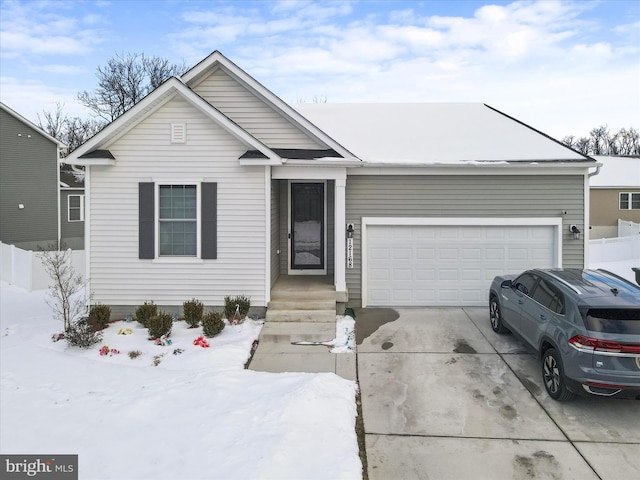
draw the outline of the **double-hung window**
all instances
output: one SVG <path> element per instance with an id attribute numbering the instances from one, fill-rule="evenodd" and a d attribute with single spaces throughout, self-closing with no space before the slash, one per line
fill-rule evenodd
<path id="1" fill-rule="evenodd" d="M 217 184 L 213 182 L 201 182 L 189 184 L 180 184 L 145 182 L 139 182 L 139 258 L 152 260 L 164 257 L 191 257 L 203 259 L 217 259 Z"/>
<path id="2" fill-rule="evenodd" d="M 197 185 L 159 185 L 159 204 L 158 221 L 159 243 L 159 256 L 197 256 Z"/>
<path id="3" fill-rule="evenodd" d="M 620 192 L 619 197 L 619 210 L 640 210 L 640 192 Z"/>
<path id="4" fill-rule="evenodd" d="M 68 222 L 84 221 L 84 195 L 68 195 Z"/>

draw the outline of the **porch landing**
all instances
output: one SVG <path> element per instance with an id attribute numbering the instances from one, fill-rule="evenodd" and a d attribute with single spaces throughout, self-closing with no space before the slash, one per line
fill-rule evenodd
<path id="1" fill-rule="evenodd" d="M 335 325 L 336 317 L 336 292 L 332 276 L 313 276 L 307 275 L 293 276 L 281 275 L 271 290 L 271 296 L 266 315 L 266 322 L 329 322 Z"/>

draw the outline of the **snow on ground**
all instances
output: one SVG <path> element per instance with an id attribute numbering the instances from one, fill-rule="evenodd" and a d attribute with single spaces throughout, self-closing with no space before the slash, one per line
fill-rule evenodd
<path id="1" fill-rule="evenodd" d="M 116 322 L 105 330 L 103 341 L 87 350 L 68 347 L 66 341 L 52 342 L 51 335 L 62 331 L 62 322 L 52 319 L 50 309 L 45 302 L 47 291 L 28 292 L 2 282 L 0 290 L 0 363 L 1 368 L 0 403 L 0 451 L 4 454 L 79 454 L 79 479 L 159 479 L 361 479 L 361 469 L 355 427 L 356 408 L 355 404 L 356 384 L 332 374 L 281 373 L 277 374 L 250 371 L 243 368 L 262 324 L 249 319 L 239 326 L 227 326 L 219 336 L 208 340 L 210 349 L 192 344 L 202 329 L 188 329 L 185 322 L 175 322 L 171 336 L 172 345 L 160 346 L 148 340 L 147 330 L 136 322 Z M 99 351 L 105 345 L 121 353 L 101 356 Z M 143 354 L 132 360 L 127 353 L 138 350 Z M 348 344 L 347 338 L 335 338 L 342 345 Z"/>

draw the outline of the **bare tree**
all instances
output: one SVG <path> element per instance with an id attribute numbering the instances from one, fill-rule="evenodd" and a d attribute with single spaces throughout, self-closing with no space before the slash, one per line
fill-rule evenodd
<path id="1" fill-rule="evenodd" d="M 76 273 L 71 263 L 71 249 L 58 249 L 56 245 L 50 245 L 48 250 L 40 248 L 39 255 L 45 270 L 53 282 L 49 289 L 50 298 L 47 302 L 52 309 L 55 317 L 63 321 L 65 332 L 71 331 L 74 322 L 86 311 L 85 300 L 82 292 L 86 283 L 81 275 Z"/>
<path id="2" fill-rule="evenodd" d="M 640 155 L 640 132 L 632 127 L 628 129 L 623 128 L 616 132 L 610 132 L 607 126 L 601 126 L 591 130 L 590 136 L 577 138 L 572 135 L 566 136 L 561 140 L 563 144 L 585 155 L 617 155 L 621 156 Z"/>
<path id="3" fill-rule="evenodd" d="M 43 110 L 43 117 L 37 114 L 39 127 L 47 133 L 68 146 L 67 153 L 71 152 L 104 127 L 105 123 L 92 119 L 83 119 L 79 117 L 69 117 L 64 112 L 64 104 L 57 102 L 55 112 Z"/>
<path id="4" fill-rule="evenodd" d="M 187 69 L 184 64 L 171 64 L 165 59 L 158 57 L 147 57 L 143 54 L 117 54 L 108 61 L 106 66 L 97 68 L 98 86 L 94 91 L 84 91 L 78 93 L 78 100 L 87 107 L 99 118 L 107 122 L 113 121 L 138 102 L 151 91 L 172 76 L 180 75 Z"/>

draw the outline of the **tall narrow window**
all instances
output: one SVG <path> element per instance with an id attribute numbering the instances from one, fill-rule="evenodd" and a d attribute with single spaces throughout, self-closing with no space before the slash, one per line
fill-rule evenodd
<path id="1" fill-rule="evenodd" d="M 197 256 L 197 189 L 195 185 L 160 185 L 159 190 L 159 256 Z"/>
<path id="2" fill-rule="evenodd" d="M 84 195 L 68 195 L 68 222 L 84 221 Z"/>

